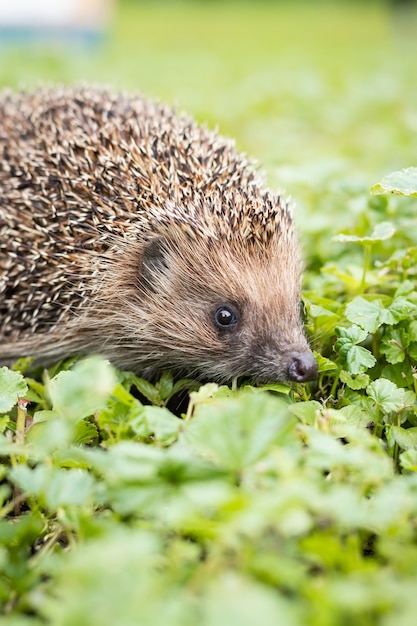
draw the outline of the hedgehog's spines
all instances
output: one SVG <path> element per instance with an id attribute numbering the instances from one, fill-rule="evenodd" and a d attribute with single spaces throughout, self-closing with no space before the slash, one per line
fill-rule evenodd
<path id="1" fill-rule="evenodd" d="M 3 250 L 0 254 L 0 339 L 4 342 L 31 340 L 37 334 L 48 333 L 61 338 L 62 345 L 78 346 L 81 339 L 71 335 L 67 322 L 82 317 L 85 308 L 94 309 L 98 325 L 104 318 L 97 301 L 106 305 L 111 296 L 99 290 L 120 289 L 120 281 L 110 285 L 106 275 L 118 271 L 117 259 L 128 257 L 132 268 L 140 268 L 142 246 L 158 236 L 186 243 L 197 254 L 200 249 L 233 251 L 249 263 L 294 238 L 290 204 L 261 187 L 261 179 L 252 163 L 235 149 L 234 142 L 198 125 L 186 115 L 178 115 L 167 106 L 136 96 L 113 95 L 107 89 L 75 88 L 43 89 L 32 94 L 3 91 L 0 95 L 0 234 Z M 126 286 L 136 278 L 126 270 Z M 54 347 L 45 345 L 45 354 Z"/>

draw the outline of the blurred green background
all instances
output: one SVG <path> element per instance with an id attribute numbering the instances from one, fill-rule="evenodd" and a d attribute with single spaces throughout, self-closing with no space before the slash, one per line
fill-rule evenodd
<path id="1" fill-rule="evenodd" d="M 310 220 L 316 232 L 332 210 L 329 189 L 344 186 L 357 189 L 367 189 L 389 171 L 416 164 L 417 142 L 417 37 L 415 13 L 407 6 L 414 3 L 356 2 L 197 2 L 118 0 L 106 35 L 96 43 L 65 41 L 53 46 L 41 41 L 23 44 L 4 40 L 0 45 L 0 84 L 4 86 L 33 86 L 44 81 L 71 83 L 83 81 L 104 83 L 118 89 L 135 90 L 175 105 L 237 140 L 238 147 L 257 159 L 266 168 L 268 185 L 284 189 L 297 199 L 301 229 L 308 230 Z"/>

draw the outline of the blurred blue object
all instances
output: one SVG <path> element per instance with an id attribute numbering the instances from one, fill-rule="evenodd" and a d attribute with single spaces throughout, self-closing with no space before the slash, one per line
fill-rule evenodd
<path id="1" fill-rule="evenodd" d="M 112 12 L 114 0 L 53 0 L 13 0 L 13 2 L 0 2 L 0 44 L 23 44 L 35 42 L 50 43 L 54 44 L 77 40 L 83 43 L 92 43 L 101 39 L 106 32 Z"/>

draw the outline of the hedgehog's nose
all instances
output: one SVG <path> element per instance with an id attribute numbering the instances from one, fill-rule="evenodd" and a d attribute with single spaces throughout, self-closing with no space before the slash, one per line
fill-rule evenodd
<path id="1" fill-rule="evenodd" d="M 301 353 L 295 352 L 290 355 L 290 363 L 288 369 L 288 374 L 290 379 L 296 382 L 304 382 L 316 379 L 318 372 L 318 366 L 316 361 L 311 352 Z"/>

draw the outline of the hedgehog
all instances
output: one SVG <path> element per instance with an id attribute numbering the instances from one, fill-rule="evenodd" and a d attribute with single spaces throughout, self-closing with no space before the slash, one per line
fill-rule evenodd
<path id="1" fill-rule="evenodd" d="M 165 370 L 199 379 L 226 383 L 240 376 L 253 382 L 308 381 L 317 377 L 317 365 L 306 338 L 300 309 L 301 257 L 293 222 L 292 205 L 266 188 L 256 166 L 227 139 L 162 103 L 136 95 L 115 93 L 109 88 L 86 86 L 41 88 L 33 92 L 4 90 L 0 95 L 0 364 L 9 364 L 20 357 L 31 354 L 35 364 L 47 366 L 67 357 L 100 354 L 119 367 L 152 380 Z"/>

